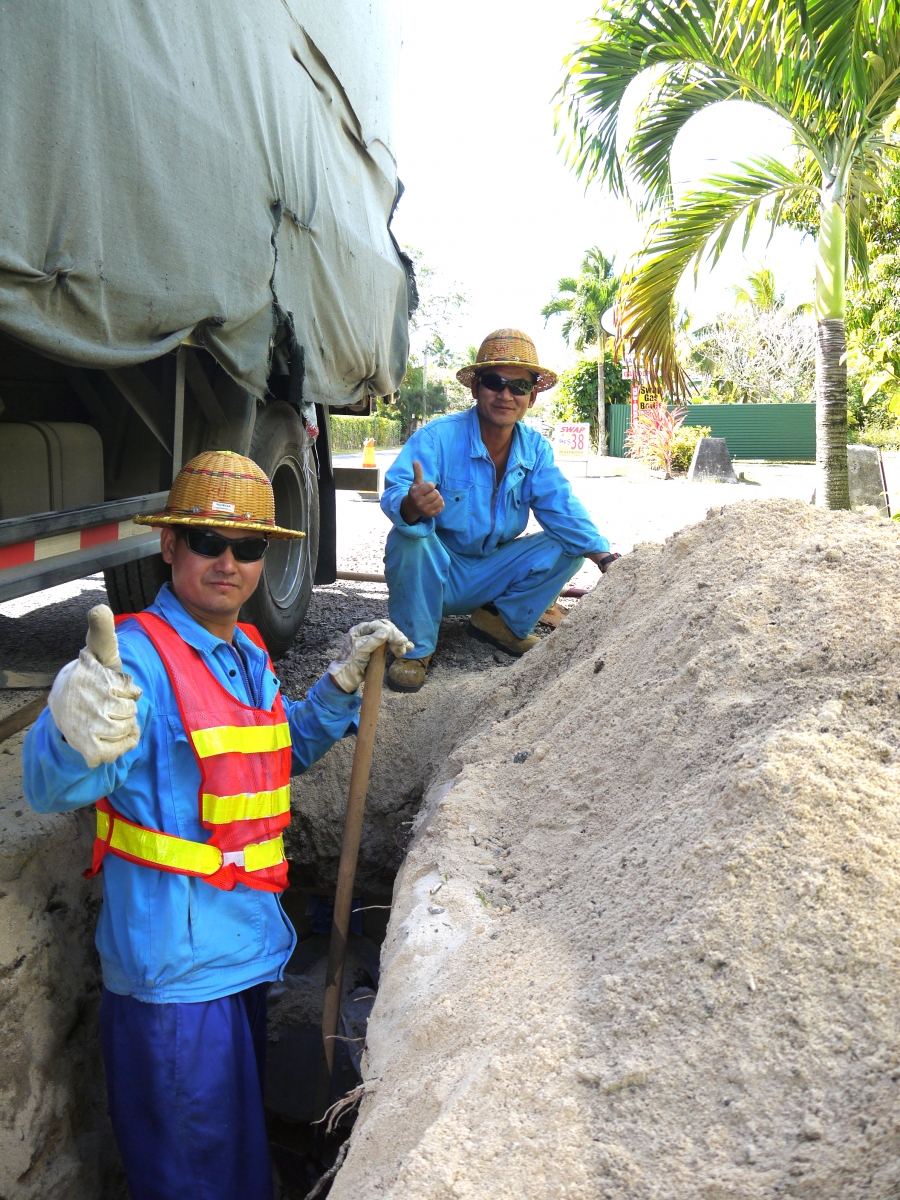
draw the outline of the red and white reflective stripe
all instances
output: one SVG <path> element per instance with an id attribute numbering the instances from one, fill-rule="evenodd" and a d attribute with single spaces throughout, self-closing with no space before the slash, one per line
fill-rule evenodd
<path id="1" fill-rule="evenodd" d="M 147 527 L 134 524 L 132 519 L 80 529 L 0 548 L 0 569 L 14 567 L 125 539 L 148 532 Z"/>

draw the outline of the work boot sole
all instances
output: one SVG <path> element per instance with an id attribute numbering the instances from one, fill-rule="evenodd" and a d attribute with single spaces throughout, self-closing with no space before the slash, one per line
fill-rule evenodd
<path id="1" fill-rule="evenodd" d="M 470 620 L 466 626 L 466 631 L 469 636 L 486 644 L 490 645 L 512 657 L 519 658 L 523 656 L 527 651 L 519 651 L 511 648 L 489 634 L 479 629 L 471 621 Z"/>

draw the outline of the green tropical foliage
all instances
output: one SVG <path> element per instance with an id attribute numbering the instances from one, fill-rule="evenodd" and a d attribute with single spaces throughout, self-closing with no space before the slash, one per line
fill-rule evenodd
<path id="1" fill-rule="evenodd" d="M 377 400 L 378 414 L 400 423 L 401 440 L 405 442 L 412 432 L 423 421 L 448 411 L 451 407 L 451 399 L 444 383 L 434 380 L 429 371 L 429 382 L 423 391 L 423 365 L 411 361 L 408 365 L 399 390 L 393 396 Z"/>
<path id="2" fill-rule="evenodd" d="M 559 385 L 551 395 L 551 416 L 553 420 L 563 422 L 590 422 L 590 438 L 595 451 L 598 444 L 598 377 L 597 360 L 590 358 L 582 358 L 572 367 L 561 373 Z M 613 358 L 611 353 L 607 351 L 604 362 L 604 372 L 607 403 L 626 403 L 629 398 L 629 383 L 622 379 L 622 367 Z"/>
<path id="3" fill-rule="evenodd" d="M 561 332 L 567 345 L 572 344 L 580 355 L 587 345 L 598 344 L 605 336 L 600 322 L 603 314 L 613 305 L 619 285 L 619 276 L 615 273 L 614 260 L 606 257 L 597 246 L 586 251 L 578 277 L 563 277 L 557 283 L 557 294 L 541 311 L 546 323 L 550 317 L 560 315 L 564 317 Z"/>
<path id="4" fill-rule="evenodd" d="M 774 272 L 769 268 L 762 266 L 748 275 L 746 285 L 738 285 L 732 288 L 737 306 L 749 307 L 754 314 L 765 314 L 779 312 L 786 312 L 786 294 L 778 291 Z M 790 310 L 790 315 L 801 315 L 812 312 L 812 304 L 804 303 Z"/>
<path id="5" fill-rule="evenodd" d="M 690 333 L 686 338 L 687 358 L 693 374 L 701 376 L 701 401 L 728 403 L 809 402 L 814 395 L 815 333 L 809 317 L 809 305 L 787 306 L 784 293 L 778 291 L 774 274 L 769 268 L 762 267 L 749 274 L 746 284 L 733 288 L 737 307 L 718 314 L 712 321 Z"/>
<path id="6" fill-rule="evenodd" d="M 567 126 L 567 158 L 580 176 L 604 182 L 616 195 L 630 194 L 653 219 L 642 250 L 623 281 L 617 306 L 621 328 L 647 376 L 682 394 L 687 383 L 675 349 L 674 293 L 685 272 L 705 259 L 715 264 L 734 228 L 744 226 L 744 243 L 764 207 L 775 224 L 788 204 L 802 197 L 818 197 L 818 264 L 815 297 L 817 325 L 817 503 L 840 508 L 849 506 L 846 455 L 845 277 L 848 261 L 864 278 L 870 265 L 861 226 L 877 169 L 896 135 L 897 103 L 900 98 L 900 5 L 886 0 L 608 0 L 604 11 L 592 20 L 592 37 L 570 56 L 558 117 Z M 711 106 L 731 99 L 752 103 L 778 115 L 790 128 L 800 156 L 794 167 L 764 156 L 712 175 L 698 187 L 676 199 L 672 187 L 671 156 L 676 137 L 694 116 Z M 631 131 L 618 128 L 626 92 L 635 82 L 644 92 Z"/>
<path id="7" fill-rule="evenodd" d="M 589 344 L 597 344 L 595 412 L 592 421 L 594 444 L 602 455 L 606 453 L 605 405 L 609 400 L 606 394 L 604 363 L 606 359 L 606 335 L 601 323 L 602 316 L 614 303 L 620 280 L 614 269 L 614 260 L 607 258 L 597 246 L 588 250 L 583 259 L 579 275 L 560 279 L 557 286 L 557 294 L 541 311 L 546 323 L 552 316 L 563 315 L 564 319 L 561 331 L 567 346 L 571 343 L 580 355 Z"/>
<path id="8" fill-rule="evenodd" d="M 869 198 L 860 228 L 869 261 L 867 277 L 857 273 L 848 278 L 846 319 L 849 378 L 849 423 L 851 440 L 864 440 L 891 448 L 900 438 L 900 156 L 887 152 L 875 178 L 876 186 Z M 786 207 L 783 217 L 784 223 L 814 236 L 817 223 L 817 206 L 814 200 L 805 199 Z"/>
<path id="9" fill-rule="evenodd" d="M 402 439 L 401 422 L 374 414 L 366 417 L 360 416 L 347 416 L 330 414 L 330 442 L 333 452 L 357 452 L 362 450 L 365 441 L 369 438 L 373 438 L 377 448 L 400 446 Z"/>
<path id="10" fill-rule="evenodd" d="M 672 474 L 685 473 L 689 470 L 697 442 L 703 437 L 711 436 L 711 427 L 703 426 L 690 426 L 682 425 L 676 431 L 672 440 L 671 469 Z"/>

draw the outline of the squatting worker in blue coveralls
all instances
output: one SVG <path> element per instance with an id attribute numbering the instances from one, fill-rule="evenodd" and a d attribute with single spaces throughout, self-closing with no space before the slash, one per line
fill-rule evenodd
<path id="1" fill-rule="evenodd" d="M 93 869 L 102 866 L 103 900 L 96 940 L 103 971 L 100 1026 L 110 1114 L 133 1200 L 272 1200 L 272 1184 L 262 1098 L 267 982 L 281 978 L 297 938 L 278 900 L 288 878 L 281 832 L 290 819 L 289 776 L 305 770 L 354 726 L 360 703 L 356 693 L 372 651 L 386 640 L 400 656 L 411 644 L 386 620 L 358 625 L 347 634 L 341 654 L 301 702 L 284 699 L 256 630 L 235 625 L 238 613 L 259 582 L 269 539 L 303 536 L 275 525 L 272 485 L 252 460 L 227 452 L 207 452 L 189 462 L 174 481 L 165 512 L 141 520 L 161 527 L 161 550 L 173 573 L 148 610 L 125 619 L 117 634 L 107 607 L 92 609 L 87 646 L 57 677 L 45 711 L 23 744 L 24 784 L 28 800 L 37 811 L 69 811 L 98 802 Z"/>
<path id="2" fill-rule="evenodd" d="M 423 686 L 436 643 L 442 614 L 470 614 L 468 633 L 518 657 L 539 641 L 530 631 L 587 557 L 604 572 L 616 558 L 555 464 L 550 442 L 522 422 L 537 393 L 555 385 L 558 376 L 539 365 L 533 341 L 520 331 L 503 328 L 486 337 L 474 363 L 457 372 L 458 380 L 472 389 L 475 405 L 467 411 L 436 418 L 412 435 L 388 472 L 381 504 L 394 525 L 387 538 L 385 558 L 390 617 L 415 643 L 407 656 L 392 663 L 387 682 L 397 691 L 415 692 Z M 531 511 L 545 532 L 522 538 Z"/>

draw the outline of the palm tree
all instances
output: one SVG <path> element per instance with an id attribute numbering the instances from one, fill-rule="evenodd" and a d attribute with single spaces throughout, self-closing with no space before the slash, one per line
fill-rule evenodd
<path id="1" fill-rule="evenodd" d="M 778 292 L 774 273 L 771 269 L 761 266 L 747 275 L 746 285 L 735 285 L 732 290 L 737 304 L 749 306 L 755 314 L 776 314 L 785 308 L 786 296 L 784 292 Z M 793 308 L 787 316 L 797 317 L 811 313 L 814 307 L 808 303 L 801 303 Z"/>
<path id="2" fill-rule="evenodd" d="M 738 285 L 732 289 L 737 304 L 750 306 L 755 312 L 771 313 L 783 307 L 785 302 L 785 294 L 778 292 L 773 270 L 762 266 L 749 274 L 746 281 L 746 286 Z"/>
<path id="3" fill-rule="evenodd" d="M 714 264 L 734 226 L 743 220 L 746 238 L 763 204 L 774 227 L 788 202 L 811 194 L 819 196 L 818 258 L 815 290 L 818 505 L 849 508 L 846 452 L 845 279 L 848 262 L 865 276 L 868 262 L 860 225 L 876 168 L 894 139 L 900 95 L 900 7 L 895 0 L 608 0 L 604 12 L 593 19 L 593 37 L 570 56 L 558 117 L 569 120 L 568 157 L 578 174 L 603 180 L 616 194 L 635 194 L 643 210 L 660 210 L 619 295 L 619 327 L 648 373 L 678 395 L 687 385 L 676 358 L 673 320 L 675 288 L 689 266 L 708 256 Z M 671 152 L 677 135 L 696 113 L 725 100 L 744 100 L 776 113 L 790 126 L 798 154 L 793 168 L 767 156 L 738 164 L 730 171 L 712 175 L 695 190 L 675 199 L 671 179 Z M 645 90 L 626 144 L 620 146 L 618 125 L 626 89 L 639 78 Z"/>
<path id="4" fill-rule="evenodd" d="M 619 278 L 614 271 L 614 259 L 608 259 L 597 246 L 586 251 L 578 277 L 565 277 L 559 280 L 556 295 L 541 311 L 546 323 L 551 316 L 565 314 L 561 332 L 568 346 L 573 336 L 576 352 L 582 353 L 586 345 L 596 343 L 598 352 L 597 366 L 598 384 L 598 455 L 606 455 L 604 356 L 607 336 L 601 324 L 602 315 L 613 305 L 619 285 Z"/>

